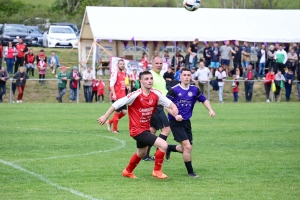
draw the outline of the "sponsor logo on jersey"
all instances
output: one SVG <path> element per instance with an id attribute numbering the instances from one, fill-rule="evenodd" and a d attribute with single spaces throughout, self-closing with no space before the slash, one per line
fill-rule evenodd
<path id="1" fill-rule="evenodd" d="M 191 97 L 193 96 L 193 94 L 190 90 L 190 92 L 188 92 L 188 96 Z"/>

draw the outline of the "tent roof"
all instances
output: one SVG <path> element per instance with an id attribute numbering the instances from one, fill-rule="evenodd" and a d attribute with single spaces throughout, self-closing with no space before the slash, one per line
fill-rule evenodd
<path id="1" fill-rule="evenodd" d="M 300 10 L 271 10 L 237 9 L 213 9 L 201 8 L 194 12 L 187 11 L 183 8 L 158 8 L 144 7 L 140 8 L 136 7 L 86 7 L 86 10 L 83 21 L 80 39 L 124 40 L 130 40 L 133 38 L 137 41 L 193 41 L 196 37 L 201 41 L 213 41 L 236 40 L 255 42 L 300 42 L 300 28 L 297 24 L 300 14 Z"/>

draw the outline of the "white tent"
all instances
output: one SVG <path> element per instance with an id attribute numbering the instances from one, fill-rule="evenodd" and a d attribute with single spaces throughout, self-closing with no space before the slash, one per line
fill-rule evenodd
<path id="1" fill-rule="evenodd" d="M 296 42 L 300 42 L 300 26 L 296 25 L 300 15 L 300 10 L 261 10 L 239 9 L 211 9 L 201 8 L 194 12 L 187 11 L 183 8 L 159 8 L 115 7 L 86 7 L 81 30 L 80 41 L 81 41 L 79 50 L 81 62 L 86 56 L 85 47 L 90 46 L 93 41 L 100 39 L 102 44 L 109 43 L 113 44 L 116 48 L 111 52 L 115 55 L 119 53 L 122 45 L 116 41 L 155 41 L 159 42 L 166 41 L 172 42 L 177 41 L 193 41 L 196 37 L 201 41 L 213 41 L 236 40 L 252 42 L 282 42 L 287 43 Z"/>

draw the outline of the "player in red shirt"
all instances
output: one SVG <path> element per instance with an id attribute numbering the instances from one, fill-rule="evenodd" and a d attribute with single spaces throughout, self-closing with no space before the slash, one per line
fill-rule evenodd
<path id="1" fill-rule="evenodd" d="M 125 88 L 126 90 L 125 79 L 126 75 L 123 71 L 125 68 L 125 64 L 124 60 L 120 59 L 118 62 L 118 70 L 114 71 L 111 75 L 110 82 L 110 87 L 112 95 L 112 102 L 114 102 L 119 99 L 127 95 L 126 94 Z M 118 122 L 121 118 L 125 116 L 127 112 L 127 108 L 126 105 L 125 105 L 116 110 L 114 114 L 113 118 L 108 121 L 106 121 L 107 129 L 113 133 L 118 133 Z M 113 124 L 113 128 L 111 131 L 111 124 Z"/>
<path id="2" fill-rule="evenodd" d="M 137 152 L 131 158 L 127 167 L 123 170 L 122 175 L 126 177 L 132 178 L 136 178 L 133 172 L 135 168 L 146 154 L 148 147 L 153 145 L 157 147 L 156 156 L 153 173 L 151 175 L 160 179 L 164 179 L 168 177 L 161 170 L 164 157 L 168 145 L 166 141 L 158 137 L 150 132 L 150 121 L 152 116 L 158 105 L 163 105 L 169 113 L 177 119 L 178 115 L 178 110 L 175 104 L 171 102 L 168 98 L 157 90 L 152 89 L 153 81 L 153 75 L 148 71 L 140 73 L 141 88 L 116 101 L 108 110 L 105 115 L 102 116 L 97 120 L 100 125 L 104 124 L 109 116 L 116 110 L 124 105 L 128 105 L 129 120 L 129 124 L 130 136 L 136 140 Z"/>

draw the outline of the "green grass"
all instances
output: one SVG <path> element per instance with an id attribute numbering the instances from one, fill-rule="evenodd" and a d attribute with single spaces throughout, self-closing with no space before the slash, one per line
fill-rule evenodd
<path id="1" fill-rule="evenodd" d="M 267 104 L 263 103 L 241 104 L 211 104 L 218 115 L 213 119 L 209 118 L 207 111 L 199 103 L 196 107 L 192 121 L 194 138 L 193 153 L 193 163 L 195 171 L 201 175 L 201 179 L 192 179 L 188 177 L 180 154 L 171 153 L 171 160 L 164 164 L 163 170 L 170 178 L 162 181 L 151 177 L 153 162 L 141 162 L 134 172 L 140 178 L 135 180 L 123 178 L 120 173 L 127 164 L 130 157 L 135 151 L 135 141 L 129 137 L 127 125 L 128 118 L 121 119 L 119 127 L 120 133 L 116 135 L 107 132 L 105 127 L 99 127 L 95 120 L 106 111 L 110 104 L 33 104 L 0 104 L 2 115 L 1 122 L 0 141 L 0 199 L 71 199 L 101 199 L 105 200 L 126 199 L 130 200 L 149 199 L 186 199 L 190 200 L 207 199 L 299 199 L 300 191 L 300 166 L 299 104 L 293 103 Z M 89 196 L 82 197 L 72 193 L 67 189 L 72 189 Z M 167 142 L 174 143 L 171 135 Z"/>
<path id="2" fill-rule="evenodd" d="M 20 0 L 27 4 L 39 5 L 52 6 L 55 1 L 56 0 Z"/>

